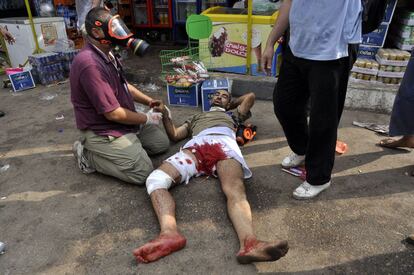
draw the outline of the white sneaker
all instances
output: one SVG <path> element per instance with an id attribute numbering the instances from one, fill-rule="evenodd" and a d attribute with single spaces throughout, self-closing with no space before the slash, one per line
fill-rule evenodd
<path id="1" fill-rule="evenodd" d="M 304 162 L 305 158 L 305 155 L 298 155 L 293 152 L 283 159 L 282 164 L 281 162 L 282 167 L 287 168 L 296 167 L 300 165 Z"/>
<path id="2" fill-rule="evenodd" d="M 83 151 L 84 147 L 80 141 L 75 141 L 73 145 L 73 146 L 72 150 L 76 160 L 79 168 L 82 172 L 82 173 L 87 174 L 93 173 L 96 171 L 95 169 L 91 167 L 91 165 L 85 156 L 84 157 Z"/>
<path id="3" fill-rule="evenodd" d="M 293 196 L 295 199 L 302 200 L 311 199 L 315 197 L 320 193 L 329 187 L 330 187 L 331 182 L 330 181 L 322 185 L 313 185 L 309 184 L 306 180 L 293 192 Z"/>

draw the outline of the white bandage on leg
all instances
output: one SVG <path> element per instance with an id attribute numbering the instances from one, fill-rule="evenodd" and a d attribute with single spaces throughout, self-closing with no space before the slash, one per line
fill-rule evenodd
<path id="1" fill-rule="evenodd" d="M 187 185 L 191 177 L 196 176 L 197 176 L 198 172 L 195 164 L 191 157 L 187 154 L 182 151 L 178 152 L 174 155 L 168 158 L 166 161 L 172 165 L 177 169 L 180 174 L 181 178 L 181 182 L 179 183 L 183 183 L 183 182 Z"/>
<path id="2" fill-rule="evenodd" d="M 161 170 L 157 169 L 156 169 L 149 175 L 146 181 L 146 186 L 148 194 L 151 195 L 152 192 L 158 189 L 167 189 L 167 190 L 171 187 L 173 180 L 168 174 Z"/>

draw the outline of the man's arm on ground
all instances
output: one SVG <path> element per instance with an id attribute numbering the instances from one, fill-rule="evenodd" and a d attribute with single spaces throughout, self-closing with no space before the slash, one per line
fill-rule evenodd
<path id="1" fill-rule="evenodd" d="M 106 113 L 104 113 L 104 115 L 108 120 L 116 122 L 123 124 L 134 125 L 144 124 L 147 122 L 147 118 L 146 114 L 133 112 L 127 109 L 120 107 L 119 107 L 114 110 L 110 112 Z"/>
<path id="2" fill-rule="evenodd" d="M 163 124 L 167 134 L 170 140 L 177 142 L 184 139 L 188 137 L 189 133 L 188 126 L 187 122 L 177 128 L 173 123 L 168 109 L 164 108 L 163 113 Z"/>
<path id="3" fill-rule="evenodd" d="M 142 92 L 132 85 L 128 83 L 127 85 L 129 90 L 129 91 L 133 97 L 134 101 L 149 106 L 151 102 L 153 99 Z"/>
<path id="4" fill-rule="evenodd" d="M 284 0 L 279 10 L 279 13 L 271 32 L 268 37 L 265 50 L 264 50 L 262 58 L 262 62 L 263 70 L 269 72 L 269 67 L 271 67 L 273 57 L 274 53 L 274 47 L 275 43 L 279 40 L 287 29 L 289 24 L 289 14 L 292 0 Z"/>
<path id="5" fill-rule="evenodd" d="M 251 92 L 237 98 L 235 98 L 230 102 L 230 106 L 229 109 L 234 109 L 238 107 L 238 111 L 242 114 L 246 115 L 250 110 L 254 104 L 255 100 L 255 94 Z"/>

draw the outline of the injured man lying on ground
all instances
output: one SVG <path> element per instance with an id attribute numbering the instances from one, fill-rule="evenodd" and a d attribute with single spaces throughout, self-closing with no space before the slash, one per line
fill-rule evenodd
<path id="1" fill-rule="evenodd" d="M 255 95 L 251 92 L 232 101 L 230 92 L 223 90 L 219 90 L 212 96 L 212 106 L 209 112 L 197 114 L 181 126 L 176 128 L 172 122 L 169 110 L 164 106 L 160 106 L 158 111 L 163 112 L 163 122 L 169 138 L 174 141 L 182 140 L 188 137 L 193 137 L 182 148 L 179 152 L 165 160 L 161 166 L 150 174 L 146 181 L 147 190 L 149 194 L 160 225 L 160 233 L 158 237 L 135 250 L 134 254 L 138 262 L 146 263 L 155 261 L 185 247 L 187 239 L 178 232 L 175 215 L 175 202 L 168 189 L 173 186 L 189 182 L 191 177 L 202 175 L 212 175 L 218 177 L 223 191 L 227 199 L 227 208 L 229 216 L 240 242 L 240 249 L 236 256 L 238 262 L 242 264 L 263 261 L 274 261 L 284 256 L 288 250 L 288 242 L 283 240 L 269 241 L 259 241 L 253 231 L 251 209 L 246 197 L 244 182 L 244 178 L 250 178 L 252 174 L 246 163 L 236 142 L 236 121 L 243 121 L 250 116 L 250 108 L 254 105 Z M 226 110 L 237 108 L 231 116 Z"/>

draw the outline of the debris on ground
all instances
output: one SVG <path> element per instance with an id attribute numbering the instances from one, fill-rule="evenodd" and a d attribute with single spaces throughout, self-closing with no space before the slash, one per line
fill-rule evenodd
<path id="1" fill-rule="evenodd" d="M 64 115 L 59 115 L 58 117 L 57 115 L 55 119 L 58 120 L 63 120 L 64 119 Z"/>
<path id="2" fill-rule="evenodd" d="M 352 125 L 359 127 L 367 129 L 375 132 L 382 135 L 388 135 L 389 131 L 389 125 L 383 125 L 372 123 L 367 123 L 363 122 L 353 121 Z"/>
<path id="3" fill-rule="evenodd" d="M 56 93 L 43 93 L 40 97 L 41 100 L 49 101 L 52 100 L 58 96 Z"/>
<path id="4" fill-rule="evenodd" d="M 347 152 L 348 148 L 348 145 L 345 143 L 341 141 L 337 140 L 336 143 L 336 149 L 335 147 L 336 153 L 337 153 L 341 155 Z"/>
<path id="5" fill-rule="evenodd" d="M 306 180 L 306 171 L 305 167 L 301 167 L 303 166 L 299 167 L 294 167 L 286 168 L 282 168 L 282 172 L 283 171 L 296 177 L 298 177 L 302 179 L 302 180 Z"/>
<path id="6" fill-rule="evenodd" d="M 0 173 L 2 173 L 6 171 L 11 167 L 9 166 L 11 165 L 7 164 L 0 167 Z"/>
<path id="7" fill-rule="evenodd" d="M 6 250 L 6 244 L 2 242 L 0 242 L 0 255 L 4 254 Z"/>

